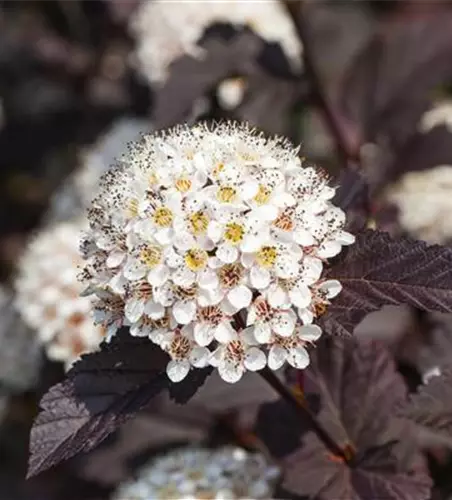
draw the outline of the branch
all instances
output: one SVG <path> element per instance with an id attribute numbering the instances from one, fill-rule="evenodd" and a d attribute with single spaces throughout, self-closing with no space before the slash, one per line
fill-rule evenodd
<path id="1" fill-rule="evenodd" d="M 352 456 L 347 451 L 342 449 L 321 425 L 309 408 L 305 399 L 298 399 L 288 390 L 268 367 L 266 367 L 261 371 L 259 373 L 270 386 L 292 407 L 301 418 L 308 422 L 312 429 L 323 443 L 325 447 L 329 449 L 333 455 L 338 457 L 346 463 L 350 463 Z"/>

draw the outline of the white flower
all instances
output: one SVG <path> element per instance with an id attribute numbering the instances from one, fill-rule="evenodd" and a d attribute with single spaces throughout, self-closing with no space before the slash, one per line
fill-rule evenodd
<path id="1" fill-rule="evenodd" d="M 194 327 L 194 337 L 197 343 L 201 346 L 206 346 L 212 343 L 214 339 L 221 342 L 225 338 L 229 336 L 231 318 L 222 310 L 219 305 L 199 308 L 197 312 L 197 321 Z"/>
<path id="2" fill-rule="evenodd" d="M 268 356 L 268 366 L 273 370 L 277 370 L 282 367 L 286 361 L 295 368 L 299 369 L 303 369 L 307 367 L 309 363 L 309 354 L 305 347 L 308 343 L 316 341 L 322 333 L 320 328 L 316 324 L 297 327 L 293 336 L 289 337 L 274 336 L 271 345 Z"/>
<path id="3" fill-rule="evenodd" d="M 428 133 L 432 129 L 440 125 L 444 125 L 451 133 L 452 129 L 452 100 L 441 100 L 433 107 L 422 115 L 418 128 L 421 133 Z"/>
<path id="4" fill-rule="evenodd" d="M 225 80 L 218 86 L 217 91 L 217 97 L 220 107 L 225 110 L 231 110 L 237 107 L 242 101 L 244 97 L 246 90 L 246 81 L 242 78 L 232 78 Z"/>
<path id="5" fill-rule="evenodd" d="M 320 281 L 312 286 L 310 287 L 311 299 L 309 306 L 302 308 L 298 308 L 298 314 L 303 324 L 311 324 L 315 318 L 324 314 L 330 302 L 330 300 L 338 295 L 342 289 L 342 286 L 338 280 L 327 280 L 325 281 Z"/>
<path id="6" fill-rule="evenodd" d="M 237 381 L 245 371 L 262 369 L 275 337 L 294 338 L 297 321 L 308 324 L 325 311 L 330 301 L 342 288 L 338 281 L 322 279 L 324 261 L 355 240 L 344 230 L 345 214 L 331 203 L 334 192 L 324 174 L 311 167 L 304 168 L 298 156 L 298 150 L 280 138 L 268 139 L 243 125 L 226 123 L 212 128 L 202 124 L 191 127 L 179 127 L 160 134 L 143 136 L 140 142 L 129 146 L 129 154 L 123 157 L 122 162 L 103 177 L 100 190 L 87 214 L 91 225 L 81 246 L 86 265 L 82 275 L 88 286 L 87 291 L 96 295 L 95 318 L 106 327 L 109 336 L 123 325 L 129 326 L 132 336 L 146 336 L 169 352 L 172 358 L 169 370 L 171 380 L 181 380 L 191 368 L 203 363 L 206 353 L 226 381 Z"/>
<path id="7" fill-rule="evenodd" d="M 219 374 L 223 380 L 230 383 L 234 383 L 240 380 L 246 370 L 254 371 L 258 371 L 265 367 L 267 360 L 263 351 L 256 345 L 257 343 L 253 333 L 253 328 L 248 328 L 236 333 L 231 328 L 229 338 L 222 339 L 223 341 L 212 354 L 210 358 L 210 364 L 218 369 Z"/>
<path id="8" fill-rule="evenodd" d="M 105 335 L 105 329 L 94 325 L 91 315 L 92 299 L 85 297 L 80 297 L 83 287 L 78 280 L 79 267 L 83 262 L 78 253 L 80 235 L 83 227 L 82 221 L 78 219 L 72 222 L 58 224 L 42 231 L 30 243 L 20 259 L 17 278 L 15 282 L 16 296 L 16 306 L 26 323 L 37 331 L 40 341 L 45 345 L 48 356 L 52 359 L 65 362 L 67 368 L 83 353 L 96 350 Z"/>
<path id="9" fill-rule="evenodd" d="M 216 24 L 230 24 L 239 29 L 246 27 L 251 29 L 268 43 L 279 43 L 294 68 L 298 69 L 300 65 L 302 48 L 292 21 L 284 6 L 275 0 L 268 0 L 259 3 L 240 0 L 193 2 L 170 2 L 163 0 L 152 0 L 141 5 L 132 20 L 131 30 L 137 40 L 137 63 L 144 76 L 153 82 L 162 82 L 167 78 L 171 64 L 184 55 L 203 57 L 203 49 L 198 45 L 207 29 Z"/>
<path id="10" fill-rule="evenodd" d="M 254 301 L 248 312 L 247 324 L 254 326 L 253 334 L 256 340 L 261 344 L 268 344 L 274 334 L 285 337 L 290 337 L 295 329 L 297 318 L 295 312 L 291 309 L 275 309 L 261 296 Z"/>
<path id="11" fill-rule="evenodd" d="M 182 448 L 174 450 L 153 460 L 140 471 L 137 480 L 121 485 L 111 500 L 151 500 L 188 499 L 199 500 L 208 498 L 220 500 L 233 499 L 266 499 L 271 498 L 276 481 L 280 474 L 280 469 L 273 465 L 269 464 L 263 455 L 256 453 L 251 453 L 236 447 L 226 446 L 221 448 L 210 450 L 206 448 Z"/>
<path id="12" fill-rule="evenodd" d="M 401 179 L 386 192 L 385 200 L 394 205 L 398 208 L 398 218 L 402 228 L 416 238 L 432 243 L 446 244 L 452 240 L 452 222 L 450 216 L 452 208 L 452 165 L 441 165 L 424 171 L 414 172 L 409 172 L 403 175 Z"/>
<path id="13" fill-rule="evenodd" d="M 210 353 L 208 349 L 197 345 L 193 337 L 193 328 L 190 326 L 185 326 L 181 329 L 178 329 L 161 337 L 160 344 L 165 351 L 170 355 L 171 359 L 167 366 L 166 370 L 169 378 L 174 382 L 178 382 L 184 379 L 187 375 L 191 366 L 201 368 L 207 366 Z"/>

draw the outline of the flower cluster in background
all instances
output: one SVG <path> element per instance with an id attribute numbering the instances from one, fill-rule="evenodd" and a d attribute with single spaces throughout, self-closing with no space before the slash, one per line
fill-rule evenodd
<path id="1" fill-rule="evenodd" d="M 137 480 L 124 485 L 113 495 L 113 500 L 134 500 L 207 499 L 268 499 L 272 497 L 274 485 L 280 473 L 278 467 L 268 464 L 264 457 L 256 453 L 249 453 L 242 449 L 233 447 L 225 447 L 215 450 L 211 450 L 200 448 L 191 448 L 181 449 L 170 452 L 165 456 L 158 458 L 142 469 Z"/>
<path id="2" fill-rule="evenodd" d="M 131 24 L 131 29 L 137 41 L 137 51 L 136 55 L 139 68 L 143 75 L 152 82 L 164 82 L 167 77 L 171 63 L 185 55 L 202 57 L 203 49 L 197 44 L 202 38 L 207 28 L 217 23 L 226 23 L 238 28 L 248 27 L 263 39 L 271 43 L 279 43 L 291 64 L 296 68 L 300 67 L 302 48 L 292 21 L 284 5 L 275 0 L 261 1 L 257 7 L 254 2 L 239 0 L 195 2 L 170 2 L 162 0 L 143 2 L 136 12 Z"/>
<path id="3" fill-rule="evenodd" d="M 434 105 L 431 109 L 424 113 L 419 123 L 418 129 L 422 133 L 426 133 L 430 131 L 434 128 L 440 125 L 444 125 L 449 131 L 452 131 L 452 100 L 441 100 Z"/>
<path id="4" fill-rule="evenodd" d="M 16 307 L 27 325 L 36 330 L 40 340 L 44 345 L 50 359 L 64 362 L 68 368 L 83 353 L 95 350 L 104 337 L 104 328 L 93 325 L 92 312 L 92 302 L 89 298 L 80 296 L 83 287 L 77 278 L 82 260 L 78 252 L 81 232 L 84 226 L 82 220 L 78 219 L 71 222 L 61 223 L 43 230 L 30 243 L 19 261 L 18 275 L 15 283 L 16 293 Z"/>
<path id="5" fill-rule="evenodd" d="M 315 318 L 324 312 L 329 302 L 342 288 L 338 281 L 321 279 L 324 263 L 354 241 L 354 236 L 344 231 L 345 213 L 330 202 L 335 192 L 324 173 L 302 163 L 296 148 L 279 138 L 268 139 L 242 124 L 225 123 L 211 128 L 201 123 L 191 128 L 182 126 L 161 134 L 143 136 L 141 141 L 131 146 L 128 155 L 102 178 L 100 191 L 88 213 L 90 228 L 82 244 L 82 253 L 87 262 L 81 278 L 88 284 L 87 293 L 96 294 L 95 319 L 107 329 L 108 338 L 122 325 L 128 325 L 132 335 L 148 337 L 171 356 L 166 372 L 173 381 L 182 381 L 192 367 L 216 366 L 223 380 L 237 382 L 246 370 L 279 369 L 286 361 L 298 368 L 305 368 L 310 360 L 305 346 L 320 337 L 321 327 L 312 324 Z"/>
<path id="6" fill-rule="evenodd" d="M 450 217 L 452 206 L 452 165 L 442 165 L 423 171 L 406 173 L 387 193 L 387 200 L 398 208 L 399 213 L 398 217 L 401 225 L 413 237 L 433 243 L 443 244 L 452 241 L 452 221 Z"/>
<path id="7" fill-rule="evenodd" d="M 140 134 L 149 131 L 152 127 L 144 120 L 133 118 L 123 118 L 114 122 L 112 126 L 100 137 L 94 145 L 84 150 L 80 155 L 80 165 L 53 195 L 50 202 L 50 206 L 45 219 L 46 223 L 52 223 L 69 220 L 75 217 L 84 216 L 85 211 L 96 192 L 100 177 L 106 170 L 120 158 L 128 142 L 139 139 Z"/>

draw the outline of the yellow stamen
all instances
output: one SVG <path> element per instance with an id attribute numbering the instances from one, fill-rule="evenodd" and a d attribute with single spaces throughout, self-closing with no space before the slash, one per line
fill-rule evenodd
<path id="1" fill-rule="evenodd" d="M 275 262 L 278 255 L 277 248 L 270 246 L 264 246 L 258 251 L 256 255 L 256 259 L 259 265 L 263 267 L 269 267 L 273 266 Z"/>
<path id="2" fill-rule="evenodd" d="M 138 216 L 138 207 L 139 203 L 137 199 L 131 199 L 129 203 L 128 212 L 131 217 L 135 217 Z"/>
<path id="3" fill-rule="evenodd" d="M 220 202 L 225 203 L 229 203 L 233 201 L 236 197 L 237 193 L 235 188 L 228 186 L 223 186 L 218 189 L 217 194 L 217 198 Z"/>
<path id="4" fill-rule="evenodd" d="M 180 177 L 180 178 L 176 180 L 175 185 L 177 190 L 182 193 L 186 193 L 191 189 L 192 183 L 189 178 L 184 177 Z"/>
<path id="5" fill-rule="evenodd" d="M 223 171 L 225 166 L 224 163 L 218 163 L 213 170 L 212 175 L 215 178 L 217 178 L 222 171 Z"/>
<path id="6" fill-rule="evenodd" d="M 154 221 L 158 226 L 163 227 L 167 227 L 171 226 L 174 217 L 172 211 L 166 207 L 160 207 L 155 210 L 153 217 Z"/>
<path id="7" fill-rule="evenodd" d="M 149 245 L 140 252 L 140 259 L 144 264 L 150 268 L 154 268 L 160 263 L 162 258 L 163 252 L 161 247 L 157 245 Z"/>
<path id="8" fill-rule="evenodd" d="M 207 252 L 202 249 L 194 248 L 187 251 L 185 255 L 185 262 L 188 268 L 193 271 L 198 271 L 204 268 L 207 264 L 208 256 Z"/>
<path id="9" fill-rule="evenodd" d="M 200 211 L 192 214 L 189 219 L 191 226 L 191 230 L 194 235 L 198 235 L 202 234 L 206 232 L 208 226 L 209 220 L 207 216 L 204 212 Z"/>
<path id="10" fill-rule="evenodd" d="M 292 231 L 294 226 L 294 224 L 292 218 L 291 212 L 287 210 L 283 211 L 274 222 L 273 225 L 278 228 L 284 231 Z"/>
<path id="11" fill-rule="evenodd" d="M 241 242 L 243 238 L 245 232 L 243 226 L 240 225 L 236 223 L 230 223 L 226 225 L 226 229 L 224 235 L 225 240 L 233 244 L 236 244 Z"/>
<path id="12" fill-rule="evenodd" d="M 254 200 L 258 205 L 262 205 L 268 202 L 269 199 L 272 192 L 272 190 L 264 185 L 260 184 L 259 186 L 258 193 L 255 195 Z"/>
<path id="13" fill-rule="evenodd" d="M 158 180 L 158 177 L 156 173 L 151 173 L 149 177 L 149 183 L 150 185 L 154 185 L 157 184 Z"/>

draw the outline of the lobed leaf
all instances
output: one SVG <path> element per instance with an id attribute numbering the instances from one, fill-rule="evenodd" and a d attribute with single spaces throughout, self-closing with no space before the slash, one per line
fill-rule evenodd
<path id="1" fill-rule="evenodd" d="M 379 25 L 379 29 L 363 50 L 358 54 L 348 71 L 341 90 L 341 107 L 346 116 L 361 129 L 362 142 L 379 142 L 388 146 L 393 150 L 398 150 L 414 134 L 420 116 L 430 105 L 434 89 L 448 83 L 452 75 L 450 60 L 452 56 L 452 33 L 450 29 L 451 13 L 439 4 L 427 12 L 421 10 L 416 14 L 401 16 L 398 12 Z"/>
<path id="2" fill-rule="evenodd" d="M 124 334 L 124 338 L 114 339 L 111 344 L 103 344 L 100 352 L 86 355 L 71 369 L 65 380 L 53 387 L 45 394 L 40 403 L 42 410 L 36 419 L 31 432 L 28 477 L 33 476 L 46 469 L 81 452 L 89 451 L 97 445 L 119 426 L 149 404 L 152 399 L 164 390 L 169 390 L 173 399 L 177 402 L 185 402 L 195 393 L 197 388 L 204 382 L 208 372 L 193 370 L 177 389 L 170 381 L 165 372 L 168 356 L 158 347 L 147 340 L 134 338 Z"/>
<path id="3" fill-rule="evenodd" d="M 328 279 L 338 279 L 344 287 L 339 296 L 333 300 L 326 313 L 321 319 L 322 326 L 329 334 L 350 335 L 358 324 L 368 313 L 378 310 L 385 305 L 397 305 L 406 304 L 424 311 L 452 312 L 452 252 L 450 248 L 435 245 L 429 246 L 426 242 L 412 240 L 408 238 L 392 239 L 388 234 L 377 231 L 365 231 L 357 236 L 355 244 L 348 249 L 344 256 L 327 273 Z"/>
<path id="4" fill-rule="evenodd" d="M 303 373 L 303 392 L 308 401 L 318 396 L 321 405 L 316 418 L 349 458 L 347 462 L 341 457 L 334 455 L 312 431 L 306 428 L 297 441 L 280 425 L 270 425 L 281 412 L 271 413 L 268 406 L 259 415 L 258 429 L 260 438 L 273 449 L 278 441 L 277 454 L 283 468 L 282 497 L 303 497 L 327 499 L 368 499 L 373 498 L 418 500 L 430 498 L 430 480 L 421 456 L 411 448 L 412 436 L 406 432 L 411 428 L 394 416 L 394 410 L 406 397 L 406 388 L 386 350 L 378 344 L 367 342 L 359 342 L 355 339 L 324 338 L 312 354 L 311 364 Z M 292 443 L 285 443 L 289 438 Z"/>
<path id="5" fill-rule="evenodd" d="M 452 441 L 452 370 L 450 367 L 443 370 L 440 376 L 435 376 L 431 378 L 427 384 L 420 387 L 417 392 L 411 396 L 409 401 L 401 406 L 398 410 L 399 415 L 408 419 L 425 429 L 450 442 Z"/>

